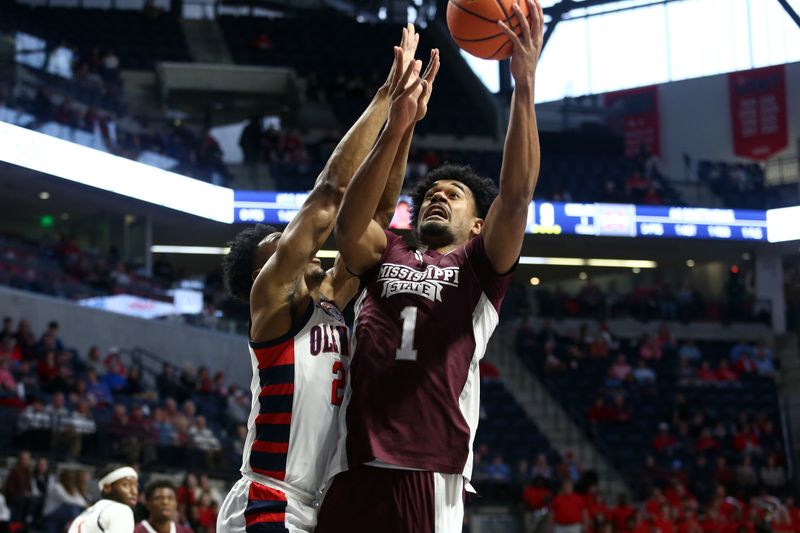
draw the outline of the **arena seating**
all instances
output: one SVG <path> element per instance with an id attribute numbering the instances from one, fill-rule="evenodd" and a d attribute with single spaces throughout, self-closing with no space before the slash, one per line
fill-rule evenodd
<path id="1" fill-rule="evenodd" d="M 354 122 L 376 90 L 385 80 L 391 61 L 391 47 L 399 42 L 400 32 L 396 26 L 368 24 L 362 24 L 333 10 L 316 10 L 296 16 L 275 18 L 222 16 L 218 19 L 236 63 L 290 66 L 306 79 L 311 79 L 311 99 L 318 92 L 325 95 L 342 125 L 348 126 Z M 463 91 L 455 76 L 447 74 L 453 68 L 443 63 L 431 101 L 429 115 L 417 128 L 420 133 L 441 133 L 458 136 L 493 134 L 494 126 Z M 429 56 L 432 40 L 425 29 L 419 29 L 421 37 L 417 56 L 426 60 Z M 383 70 L 375 70 L 381 65 L 385 66 Z"/>
<path id="2" fill-rule="evenodd" d="M 152 69 L 156 61 L 190 61 L 190 54 L 179 21 L 167 13 L 154 11 L 146 12 L 93 9 L 79 9 L 51 7 L 34 7 L 3 1 L 0 5 L 0 30 L 5 32 L 22 31 L 44 38 L 53 46 L 68 42 L 87 54 L 94 48 L 115 50 L 119 56 L 121 68 L 147 70 Z"/>
<path id="3" fill-rule="evenodd" d="M 565 337 L 558 335 L 548 326 L 537 332 L 526 324 L 520 328 L 517 338 L 517 353 L 533 372 L 537 373 L 575 421 L 595 442 L 637 490 L 640 498 L 649 498 L 654 488 L 661 487 L 673 477 L 679 477 L 703 504 L 713 498 L 714 482 L 725 484 L 730 494 L 748 497 L 764 484 L 748 484 L 725 478 L 715 462 L 724 457 L 732 473 L 749 456 L 757 470 L 765 465 L 771 455 L 781 465 L 785 459 L 777 392 L 773 376 L 777 365 L 768 349 L 755 343 L 735 347 L 729 342 L 697 342 L 695 347 L 675 340 L 664 327 L 658 337 L 643 336 L 638 342 L 614 339 L 605 328 L 590 333 L 588 329 Z M 709 429 L 715 442 L 701 444 L 703 429 Z M 702 455 L 709 466 L 700 472 L 697 458 Z M 770 491 L 782 496 L 787 486 L 770 487 Z"/>

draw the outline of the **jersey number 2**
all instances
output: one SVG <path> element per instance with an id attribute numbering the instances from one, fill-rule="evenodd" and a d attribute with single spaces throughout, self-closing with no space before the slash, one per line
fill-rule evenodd
<path id="1" fill-rule="evenodd" d="M 337 361 L 333 364 L 332 373 L 336 376 L 332 383 L 332 390 L 331 403 L 334 405 L 341 405 L 343 399 L 346 382 L 346 376 L 344 372 L 344 366 L 341 361 Z"/>
<path id="2" fill-rule="evenodd" d="M 396 352 L 396 360 L 406 360 L 413 361 L 417 360 L 417 351 L 414 347 L 414 340 L 418 309 L 413 306 L 408 306 L 403 309 L 400 315 L 403 321 L 401 342 L 401 346 Z"/>

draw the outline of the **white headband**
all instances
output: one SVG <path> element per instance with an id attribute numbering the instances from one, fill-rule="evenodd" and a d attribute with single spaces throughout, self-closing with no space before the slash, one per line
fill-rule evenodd
<path id="1" fill-rule="evenodd" d="M 102 491 L 105 486 L 110 485 L 124 478 L 132 477 L 138 480 L 138 473 L 131 467 L 126 466 L 114 470 L 109 473 L 98 482 L 98 488 Z"/>

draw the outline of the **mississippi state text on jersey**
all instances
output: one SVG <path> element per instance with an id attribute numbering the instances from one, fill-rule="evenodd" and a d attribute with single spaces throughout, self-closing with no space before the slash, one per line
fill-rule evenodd
<path id="1" fill-rule="evenodd" d="M 345 388 L 346 373 L 342 357 L 349 357 L 349 331 L 340 312 L 333 303 L 326 301 L 316 304 L 312 301 L 303 319 L 293 331 L 273 341 L 261 343 L 250 342 L 250 351 L 253 373 L 251 388 L 253 397 L 241 472 L 259 482 L 273 484 L 282 490 L 298 491 L 315 498 L 325 479 L 325 473 L 338 439 L 338 414 Z"/>
<path id="2" fill-rule="evenodd" d="M 412 249 L 399 236 L 387 231 L 387 247 L 378 266 L 361 277 L 363 290 L 357 299 L 348 386 L 343 407 L 344 424 L 338 453 L 332 464 L 331 475 L 352 466 L 377 461 L 391 465 L 470 477 L 472 468 L 471 451 L 479 416 L 479 364 L 490 336 L 497 324 L 500 305 L 511 279 L 511 273 L 502 276 L 495 273 L 486 254 L 482 237 L 478 236 L 448 254 Z"/>

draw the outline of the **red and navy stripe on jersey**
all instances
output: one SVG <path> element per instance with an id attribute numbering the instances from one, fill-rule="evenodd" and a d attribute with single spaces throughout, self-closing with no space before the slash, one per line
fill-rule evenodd
<path id="1" fill-rule="evenodd" d="M 247 533 L 276 532 L 283 533 L 289 530 L 285 527 L 287 500 L 286 496 L 282 491 L 251 482 L 248 494 L 248 503 L 244 513 Z"/>
<path id="2" fill-rule="evenodd" d="M 260 410 L 256 418 L 256 436 L 250 454 L 250 466 L 254 472 L 280 480 L 285 480 L 294 392 L 294 343 L 292 338 L 269 343 L 250 343 L 257 358 L 260 388 L 259 395 Z"/>

